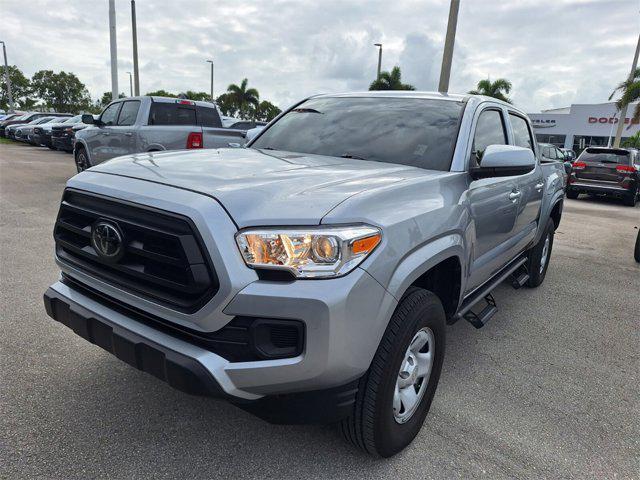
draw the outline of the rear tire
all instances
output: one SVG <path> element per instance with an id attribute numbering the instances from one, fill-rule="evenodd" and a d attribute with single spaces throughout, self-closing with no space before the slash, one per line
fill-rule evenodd
<path id="1" fill-rule="evenodd" d="M 579 192 L 571 190 L 572 189 L 567 189 L 565 193 L 567 198 L 572 199 L 577 199 L 579 196 Z"/>
<path id="2" fill-rule="evenodd" d="M 529 250 L 527 266 L 529 275 L 529 279 L 526 285 L 531 288 L 537 287 L 543 283 L 550 262 L 555 230 L 555 222 L 550 218 L 545 227 L 544 233 L 537 244 Z"/>
<path id="3" fill-rule="evenodd" d="M 635 207 L 636 204 L 638 199 L 638 190 L 635 190 L 637 191 L 633 192 L 629 195 L 625 196 L 623 200 L 624 204 L 624 205 L 628 206 Z"/>
<path id="4" fill-rule="evenodd" d="M 399 452 L 412 442 L 421 429 L 436 391 L 443 363 L 445 343 L 445 314 L 440 300 L 431 292 L 412 286 L 400 301 L 390 321 L 368 371 L 360 381 L 352 414 L 342 422 L 342 431 L 346 439 L 357 447 L 374 456 L 389 457 Z"/>
<path id="5" fill-rule="evenodd" d="M 636 262 L 640 263 L 640 231 L 639 229 L 635 244 L 634 255 L 635 260 Z"/>

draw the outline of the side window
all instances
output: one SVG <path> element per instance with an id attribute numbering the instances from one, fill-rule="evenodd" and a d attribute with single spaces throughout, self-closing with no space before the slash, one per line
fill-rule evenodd
<path id="1" fill-rule="evenodd" d="M 512 114 L 508 114 L 511 122 L 514 138 L 514 145 L 533 150 L 533 142 L 532 135 L 526 120 L 522 117 L 518 115 Z"/>
<path id="2" fill-rule="evenodd" d="M 122 102 L 118 102 L 110 105 L 103 111 L 100 117 L 100 120 L 104 125 L 109 126 L 115 125 Z"/>
<path id="3" fill-rule="evenodd" d="M 201 126 L 222 128 L 222 124 L 218 113 L 215 108 L 211 108 L 207 107 L 197 106 L 197 110 L 198 122 Z"/>
<path id="4" fill-rule="evenodd" d="M 149 125 L 197 125 L 196 118 L 196 111 L 194 107 L 190 105 L 184 105 L 176 103 L 154 102 L 151 107 L 149 121 Z"/>
<path id="5" fill-rule="evenodd" d="M 478 119 L 474 136 L 473 143 L 472 159 L 479 165 L 481 161 L 483 153 L 487 146 L 499 144 L 501 145 L 508 144 L 501 112 L 497 110 L 485 110 L 480 115 Z"/>
<path id="6" fill-rule="evenodd" d="M 134 125 L 135 123 L 140 105 L 140 101 L 125 101 L 123 105 L 119 115 L 117 124 L 120 126 L 127 126 Z"/>

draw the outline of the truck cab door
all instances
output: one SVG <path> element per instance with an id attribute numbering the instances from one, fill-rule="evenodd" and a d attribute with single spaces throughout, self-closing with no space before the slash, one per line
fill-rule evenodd
<path id="1" fill-rule="evenodd" d="M 100 116 L 97 124 L 98 128 L 87 129 L 87 133 L 83 135 L 89 150 L 89 154 L 92 165 L 98 164 L 114 156 L 111 153 L 113 146 L 111 137 L 113 128 L 117 122 L 119 112 L 123 102 L 115 102 L 106 107 Z"/>
<path id="2" fill-rule="evenodd" d="M 476 288 L 507 264 L 513 257 L 514 251 L 512 238 L 518 210 L 518 189 L 517 176 L 484 178 L 476 180 L 470 177 L 468 198 L 472 229 L 469 236 L 471 244 L 471 259 L 466 293 Z M 508 141 L 504 111 L 498 107 L 488 107 L 481 111 L 476 120 L 469 163 L 470 167 L 481 165 L 483 151 L 490 145 L 507 145 Z"/>
<path id="3" fill-rule="evenodd" d="M 137 147 L 137 138 L 138 134 L 137 125 L 137 118 L 140 108 L 140 100 L 128 100 L 123 102 L 119 113 L 118 118 L 115 126 L 110 127 L 110 150 L 108 153 L 108 158 L 135 153 L 139 151 Z"/>
<path id="4" fill-rule="evenodd" d="M 517 215 L 513 235 L 518 241 L 518 250 L 523 251 L 535 237 L 538 225 L 538 221 L 540 214 L 545 186 L 543 173 L 539 160 L 537 160 L 535 169 L 523 175 L 517 176 L 517 187 L 519 194 Z M 510 111 L 508 116 L 511 129 L 511 135 L 510 144 L 521 147 L 531 149 L 535 153 L 533 135 L 526 119 L 518 114 Z M 553 157 L 557 156 L 554 150 Z"/>

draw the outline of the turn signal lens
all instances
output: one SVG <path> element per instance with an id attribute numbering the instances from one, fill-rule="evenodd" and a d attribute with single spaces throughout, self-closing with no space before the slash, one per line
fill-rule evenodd
<path id="1" fill-rule="evenodd" d="M 276 269 L 287 270 L 299 278 L 322 278 L 342 276 L 350 272 L 366 258 L 377 246 L 381 240 L 381 231 L 377 228 L 365 225 L 340 227 L 313 227 L 297 229 L 280 228 L 250 229 L 239 232 L 236 236 L 236 241 L 245 262 L 250 268 Z"/>

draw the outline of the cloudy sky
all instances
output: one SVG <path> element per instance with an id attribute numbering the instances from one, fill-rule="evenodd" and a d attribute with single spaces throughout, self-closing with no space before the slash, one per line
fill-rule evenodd
<path id="1" fill-rule="evenodd" d="M 260 0 L 136 0 L 137 10 L 141 92 L 162 89 L 176 92 L 188 90 L 209 91 L 209 58 L 214 58 L 216 95 L 246 76 L 263 97 L 282 107 L 313 93 L 364 90 L 375 77 L 377 58 L 376 42 L 383 43 L 383 70 L 400 65 L 404 80 L 420 90 L 436 90 L 450 0 Z M 640 25 L 640 0 L 461 0 L 450 91 L 467 92 L 479 79 L 505 77 L 513 83 L 512 97 L 515 103 L 530 112 L 577 103 L 605 102 L 613 87 L 628 75 Z M 29 76 L 41 68 L 75 72 L 96 98 L 110 89 L 108 13 L 108 0 L 0 0 L 0 40 L 6 41 L 10 64 L 15 64 Z M 128 71 L 132 71 L 130 1 L 116 0 L 120 91 L 128 92 Z"/>

